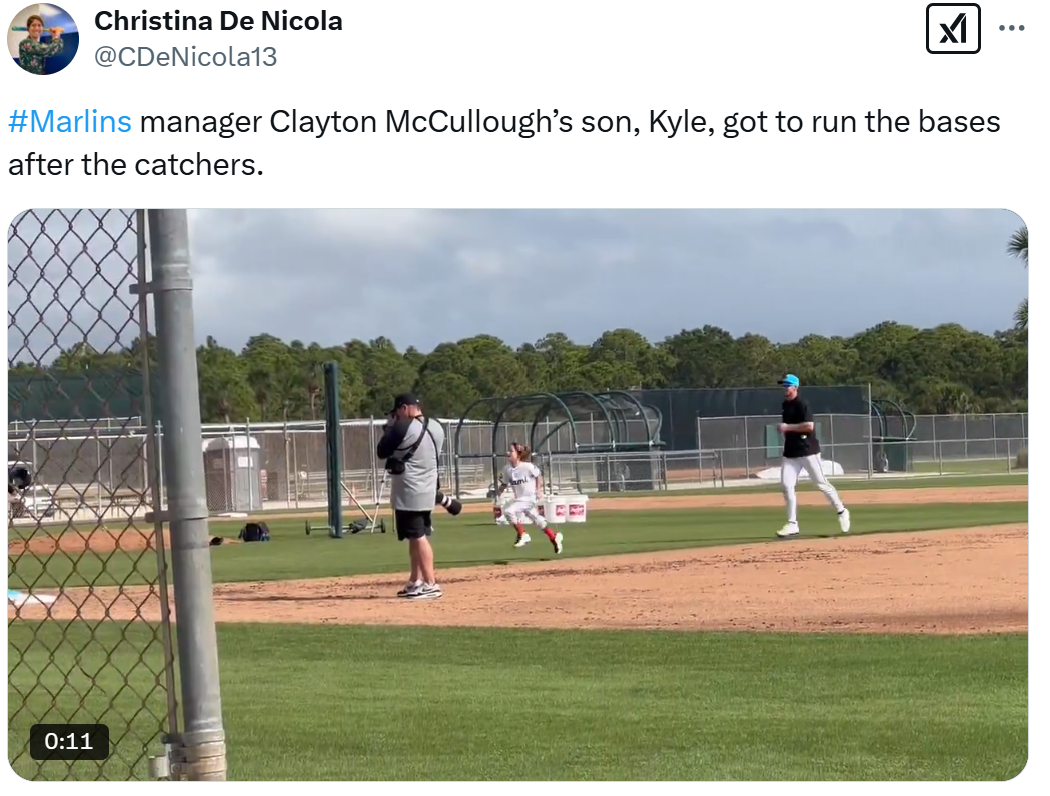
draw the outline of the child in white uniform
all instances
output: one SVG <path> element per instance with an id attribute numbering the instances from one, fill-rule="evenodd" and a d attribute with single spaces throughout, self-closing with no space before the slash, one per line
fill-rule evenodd
<path id="1" fill-rule="evenodd" d="M 508 453 L 508 463 L 503 470 L 503 482 L 497 493 L 497 499 L 508 487 L 513 490 L 514 500 L 506 509 L 504 513 L 511 524 L 515 526 L 517 535 L 514 547 L 522 547 L 530 542 L 531 538 L 524 528 L 523 517 L 528 517 L 538 528 L 542 529 L 552 543 L 556 554 L 561 554 L 563 547 L 563 535 L 552 530 L 538 509 L 538 495 L 542 493 L 542 475 L 540 470 L 531 460 L 531 452 L 529 446 L 513 442 Z"/>

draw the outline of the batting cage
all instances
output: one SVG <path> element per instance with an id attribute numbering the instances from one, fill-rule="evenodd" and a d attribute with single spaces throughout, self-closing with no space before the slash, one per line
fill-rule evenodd
<path id="1" fill-rule="evenodd" d="M 601 492 L 614 491 L 646 491 L 658 488 L 662 480 L 662 415 L 656 407 L 642 403 L 628 391 L 597 392 L 572 391 L 555 393 L 543 392 L 480 399 L 465 409 L 452 432 L 453 480 L 457 496 L 491 497 L 498 488 L 498 475 L 510 445 L 515 442 L 529 445 L 551 491 Z"/>

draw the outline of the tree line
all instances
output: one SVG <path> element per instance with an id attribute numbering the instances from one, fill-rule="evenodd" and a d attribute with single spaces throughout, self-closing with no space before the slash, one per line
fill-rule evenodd
<path id="1" fill-rule="evenodd" d="M 610 329 L 591 343 L 578 343 L 557 332 L 515 348 L 488 334 L 440 344 L 428 354 L 411 347 L 401 351 L 385 337 L 330 346 L 257 334 L 238 352 L 210 337 L 196 350 L 203 422 L 312 420 L 324 418 L 323 367 L 328 360 L 339 364 L 341 414 L 346 418 L 384 415 L 395 393 L 411 391 L 419 395 L 430 415 L 457 417 L 476 399 L 494 395 L 577 390 L 769 387 L 786 372 L 797 373 L 805 385 L 871 385 L 873 396 L 896 401 L 917 414 L 1027 411 L 1028 353 L 1026 325 L 988 335 L 952 323 L 926 329 L 886 321 L 850 337 L 806 336 L 792 343 L 775 343 L 756 333 L 737 337 L 713 325 L 682 331 L 653 343 L 631 328 Z M 138 343 L 125 350 L 100 354 L 83 343 L 59 354 L 49 370 L 80 373 L 141 366 L 141 350 Z M 37 372 L 41 369 L 20 364 L 9 372 Z M 152 354 L 155 339 L 146 340 Z"/>
<path id="2" fill-rule="evenodd" d="M 924 329 L 887 321 L 849 337 L 808 335 L 792 343 L 775 343 L 758 334 L 733 335 L 712 325 L 682 331 L 654 343 L 627 327 L 607 331 L 590 344 L 578 343 L 557 332 L 515 348 L 488 334 L 440 344 L 428 354 L 411 347 L 402 352 L 386 337 L 327 346 L 295 340 L 287 342 L 267 333 L 252 336 L 238 353 L 209 336 L 197 350 L 202 422 L 317 420 L 324 417 L 323 366 L 329 360 L 339 364 L 342 417 L 382 416 L 397 392 L 416 392 L 432 416 L 457 417 L 476 400 L 487 396 L 578 390 L 591 392 L 618 389 L 734 388 L 771 386 L 786 372 L 798 373 L 804 385 L 871 385 L 873 397 L 894 400 L 916 414 L 950 414 L 1027 411 L 1028 298 L 1017 305 L 1013 328 L 987 336 L 952 323 Z M 23 362 L 8 370 L 11 375 L 46 370 L 85 373 L 141 366 L 141 341 L 117 352 L 97 352 L 84 342 L 62 352 L 47 369 Z M 1005 251 L 1028 266 L 1028 230 L 1024 225 L 1010 237 Z M 147 355 L 152 361 L 156 339 L 147 337 Z"/>

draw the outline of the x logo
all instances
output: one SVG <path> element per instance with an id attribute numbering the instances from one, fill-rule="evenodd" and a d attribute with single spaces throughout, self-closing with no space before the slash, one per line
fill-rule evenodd
<path id="1" fill-rule="evenodd" d="M 982 26 L 982 16 L 981 7 L 978 3 L 930 2 L 926 8 L 926 51 L 931 54 L 978 54 L 981 50 Z"/>
<path id="2" fill-rule="evenodd" d="M 940 23 L 940 27 L 944 31 L 945 35 L 941 38 L 940 43 L 943 44 L 949 41 L 956 44 L 966 42 L 966 12 L 960 12 L 950 27 L 944 23 Z M 960 28 L 960 37 L 958 40 L 954 34 L 956 28 Z"/>

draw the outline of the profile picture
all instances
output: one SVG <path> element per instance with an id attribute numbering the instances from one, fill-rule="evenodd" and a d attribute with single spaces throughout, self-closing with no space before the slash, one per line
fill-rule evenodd
<path id="1" fill-rule="evenodd" d="M 11 21 L 8 32 L 8 50 L 16 66 L 26 72 L 36 75 L 49 75 L 59 72 L 71 63 L 77 52 L 79 35 L 76 24 L 71 15 L 62 8 L 54 4 L 40 3 L 29 5 L 20 10 Z"/>

